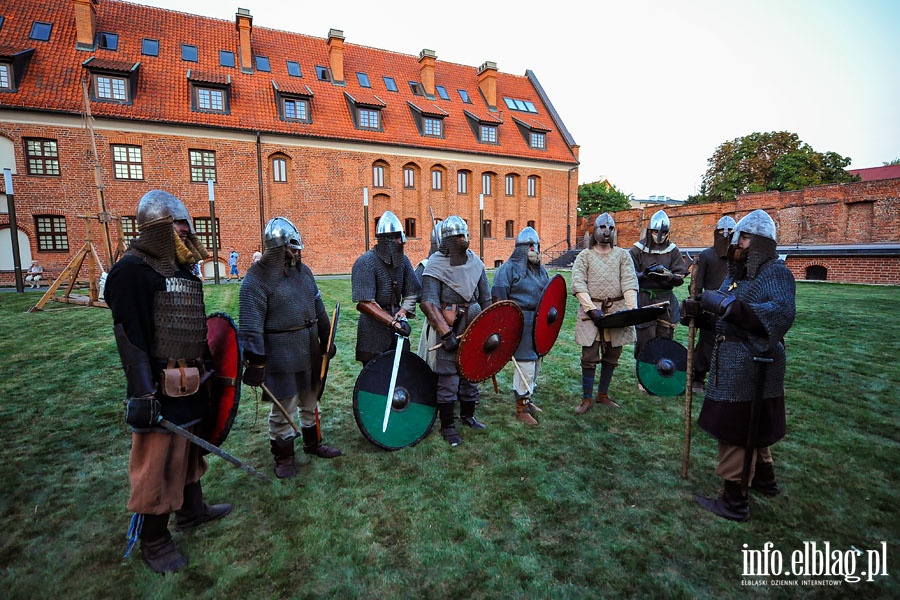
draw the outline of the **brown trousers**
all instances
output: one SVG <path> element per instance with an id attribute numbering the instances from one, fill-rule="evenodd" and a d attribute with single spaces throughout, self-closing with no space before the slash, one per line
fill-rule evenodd
<path id="1" fill-rule="evenodd" d="M 726 444 L 720 441 L 718 445 L 718 463 L 716 472 L 723 480 L 741 483 L 746 451 L 744 447 Z M 769 447 L 761 447 L 756 449 L 751 464 L 749 481 L 752 482 L 755 471 L 756 462 L 769 463 L 774 462 Z"/>
<path id="2" fill-rule="evenodd" d="M 186 485 L 199 481 L 207 469 L 207 463 L 199 447 L 179 436 L 168 432 L 153 432 L 146 433 L 133 433 L 129 469 L 131 492 L 127 507 L 129 511 L 142 514 L 166 514 L 180 509 L 183 503 L 183 492 Z M 187 428 L 190 432 L 194 428 Z"/>

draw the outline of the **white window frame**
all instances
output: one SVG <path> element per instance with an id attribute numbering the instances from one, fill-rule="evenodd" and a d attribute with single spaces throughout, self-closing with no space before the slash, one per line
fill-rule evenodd
<path id="1" fill-rule="evenodd" d="M 381 188 L 385 187 L 385 170 L 384 166 L 380 165 L 373 165 L 373 187 Z"/>
<path id="2" fill-rule="evenodd" d="M 529 176 L 527 179 L 527 197 L 536 197 L 536 190 L 537 178 L 533 176 Z"/>
<path id="3" fill-rule="evenodd" d="M 507 196 L 513 196 L 515 192 L 515 177 L 512 175 L 506 175 L 505 180 L 505 192 Z"/>
<path id="4" fill-rule="evenodd" d="M 10 64 L 6 63 L 0 63 L 0 89 L 9 90 L 13 89 L 12 87 L 13 81 L 13 77 L 12 68 Z"/>
<path id="5" fill-rule="evenodd" d="M 432 190 L 441 190 L 442 188 L 443 177 L 442 176 L 442 171 L 438 169 L 434 169 L 432 172 Z"/>
<path id="6" fill-rule="evenodd" d="M 481 134 L 481 142 L 483 143 L 496 144 L 498 139 L 498 128 L 495 126 L 482 124 L 480 128 Z"/>
<path id="7" fill-rule="evenodd" d="M 464 171 L 460 171 L 457 175 L 457 192 L 460 194 L 468 194 L 468 172 Z"/>
<path id="8" fill-rule="evenodd" d="M 125 180 L 143 180 L 142 149 L 140 146 L 121 144 L 111 144 L 114 175 L 114 179 Z"/>
<path id="9" fill-rule="evenodd" d="M 530 135 L 530 144 L 531 148 L 535 149 L 539 149 L 543 150 L 546 149 L 546 134 L 542 132 L 538 132 L 532 131 Z"/>
<path id="10" fill-rule="evenodd" d="M 273 181 L 277 183 L 287 183 L 287 159 L 280 157 L 272 158 L 272 165 Z"/>
<path id="11" fill-rule="evenodd" d="M 309 120 L 309 104 L 307 100 L 295 98 L 283 98 L 283 113 L 286 120 L 304 121 L 304 122 Z M 293 114 L 289 114 L 289 110 L 293 112 Z"/>
<path id="12" fill-rule="evenodd" d="M 101 100 L 108 100 L 126 102 L 128 101 L 128 83 L 125 78 L 102 74 L 98 74 L 94 76 L 95 80 L 95 97 Z"/>
<path id="13" fill-rule="evenodd" d="M 487 196 L 493 195 L 492 194 L 491 190 L 492 186 L 492 179 L 491 175 L 487 174 L 482 174 L 482 193 Z"/>
<path id="14" fill-rule="evenodd" d="M 410 167 L 404 167 L 404 188 L 409 189 L 415 189 L 415 170 Z"/>
<path id="15" fill-rule="evenodd" d="M 424 135 L 437 137 L 441 137 L 443 134 L 443 120 L 438 118 L 430 117 L 423 117 L 423 129 Z"/>
<path id="16" fill-rule="evenodd" d="M 197 107 L 200 110 L 219 112 L 225 112 L 225 90 L 217 88 L 202 87 L 198 86 L 196 89 Z"/>
<path id="17" fill-rule="evenodd" d="M 380 111 L 368 108 L 363 108 L 361 107 L 357 109 L 358 113 L 358 117 L 359 127 L 363 129 L 369 129 L 376 130 L 380 128 Z"/>

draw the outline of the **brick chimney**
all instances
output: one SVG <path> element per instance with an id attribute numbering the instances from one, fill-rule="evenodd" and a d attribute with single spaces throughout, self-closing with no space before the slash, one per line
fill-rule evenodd
<path id="1" fill-rule="evenodd" d="M 96 29 L 96 10 L 95 6 L 99 0 L 72 0 L 73 8 L 75 16 L 76 34 L 76 49 L 92 51 L 95 49 L 94 44 Z"/>
<path id="2" fill-rule="evenodd" d="M 327 43 L 329 48 L 329 54 L 331 74 L 333 83 L 337 84 L 341 84 L 345 83 L 344 70 L 343 47 L 344 39 L 343 31 L 331 28 L 329 31 Z"/>
<path id="3" fill-rule="evenodd" d="M 253 73 L 253 67 L 251 41 L 252 21 L 252 17 L 248 9 L 238 8 L 236 15 L 236 28 L 239 33 L 239 44 L 238 48 L 239 62 L 239 66 L 242 72 L 247 73 Z"/>
<path id="4" fill-rule="evenodd" d="M 420 79 L 426 95 L 434 97 L 436 93 L 435 86 L 435 73 L 436 53 L 432 50 L 424 49 L 420 52 L 418 61 L 420 65 Z"/>
<path id="5" fill-rule="evenodd" d="M 490 110 L 496 110 L 497 104 L 497 91 L 496 87 L 497 79 L 497 64 L 492 61 L 486 61 L 479 67 L 478 74 L 478 87 Z"/>

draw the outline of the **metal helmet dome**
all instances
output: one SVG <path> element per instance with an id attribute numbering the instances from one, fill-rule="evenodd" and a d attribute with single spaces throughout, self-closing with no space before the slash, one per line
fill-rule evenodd
<path id="1" fill-rule="evenodd" d="M 265 249 L 275 248 L 283 246 L 287 246 L 293 250 L 302 250 L 303 246 L 302 239 L 298 229 L 289 219 L 282 217 L 276 217 L 267 222 L 264 232 L 264 245 Z"/>
<path id="2" fill-rule="evenodd" d="M 455 215 L 451 215 L 441 223 L 441 231 L 440 235 L 442 239 L 448 237 L 463 235 L 467 241 L 469 231 L 466 222 L 460 217 Z"/>
<path id="3" fill-rule="evenodd" d="M 401 242 L 406 243 L 406 236 L 401 223 L 398 217 L 390 211 L 385 211 L 379 219 L 377 225 L 375 234 L 376 238 L 382 235 L 393 234 L 399 233 L 401 237 Z"/>
<path id="4" fill-rule="evenodd" d="M 139 202 L 136 217 L 136 222 L 139 230 L 148 224 L 170 216 L 174 221 L 187 221 L 191 228 L 192 233 L 194 231 L 191 217 L 182 201 L 170 193 L 163 190 L 151 190 L 144 195 Z"/>
<path id="5" fill-rule="evenodd" d="M 537 250 L 540 245 L 540 239 L 538 234 L 534 228 L 529 226 L 521 230 L 517 236 L 515 242 L 516 245 L 525 244 L 534 245 Z"/>
<path id="6" fill-rule="evenodd" d="M 774 221 L 767 212 L 761 209 L 757 209 L 745 216 L 737 222 L 732 235 L 732 244 L 737 244 L 741 233 L 747 233 L 767 238 L 776 241 L 776 226 Z"/>

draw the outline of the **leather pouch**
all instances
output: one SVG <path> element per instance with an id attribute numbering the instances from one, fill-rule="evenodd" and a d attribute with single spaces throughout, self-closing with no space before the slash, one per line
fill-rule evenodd
<path id="1" fill-rule="evenodd" d="M 188 396 L 195 394 L 199 391 L 201 380 L 200 371 L 198 367 L 187 367 L 184 361 L 170 361 L 168 366 L 162 371 L 161 380 L 161 387 L 165 396 L 174 398 Z"/>

